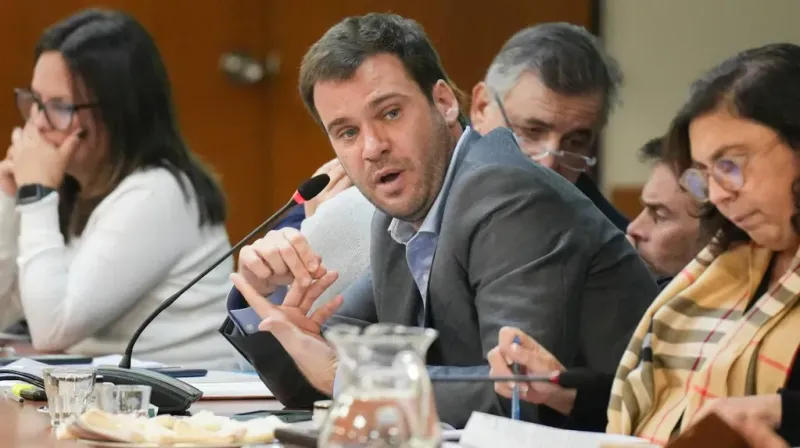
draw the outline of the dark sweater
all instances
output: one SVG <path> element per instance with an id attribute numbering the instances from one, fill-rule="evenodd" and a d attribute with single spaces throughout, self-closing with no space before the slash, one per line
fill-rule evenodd
<path id="1" fill-rule="evenodd" d="M 297 205 L 292 208 L 289 211 L 275 226 L 272 230 L 278 230 L 282 228 L 294 228 L 299 230 L 301 226 L 302 221 L 306 218 L 305 214 L 305 210 L 303 205 Z"/>
<path id="2" fill-rule="evenodd" d="M 574 184 L 615 226 L 623 232 L 625 232 L 630 221 L 607 200 L 588 176 L 582 173 Z"/>

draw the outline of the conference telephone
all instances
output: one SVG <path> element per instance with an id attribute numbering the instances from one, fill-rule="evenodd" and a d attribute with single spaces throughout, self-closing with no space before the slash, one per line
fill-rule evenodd
<path id="1" fill-rule="evenodd" d="M 137 368 L 123 368 L 112 366 L 97 367 L 97 376 L 102 378 L 101 382 L 107 382 L 119 385 L 147 385 L 152 387 L 150 403 L 159 408 L 159 413 L 168 414 L 184 414 L 192 404 L 202 397 L 202 391 L 187 383 L 167 375 L 147 369 Z"/>
<path id="2" fill-rule="evenodd" d="M 147 385 L 152 387 L 151 403 L 159 409 L 159 413 L 172 414 L 185 414 L 191 405 L 202 397 L 202 391 L 189 384 L 164 374 L 141 368 L 121 368 L 113 366 L 103 366 L 97 368 L 97 381 L 111 383 L 119 385 Z M 43 380 L 39 372 L 26 371 L 26 369 L 0 368 L 0 381 L 21 381 L 35 386 L 44 389 Z"/>

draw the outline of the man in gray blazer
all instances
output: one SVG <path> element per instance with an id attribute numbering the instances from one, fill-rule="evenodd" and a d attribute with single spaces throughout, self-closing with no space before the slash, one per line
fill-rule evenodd
<path id="1" fill-rule="evenodd" d="M 584 367 L 613 374 L 634 327 L 657 292 L 648 271 L 622 233 L 569 181 L 525 157 L 509 129 L 501 128 L 482 136 L 463 125 L 454 91 L 427 37 L 417 23 L 394 15 L 374 14 L 349 18 L 331 28 L 307 53 L 301 67 L 300 90 L 307 107 L 329 136 L 336 153 L 354 183 L 377 208 L 372 227 L 371 275 L 353 285 L 344 295 L 309 314 L 312 302 L 335 280 L 298 232 L 288 228 L 272 232 L 240 252 L 239 272 L 232 277 L 238 291 L 231 296 L 231 317 L 220 330 L 251 362 L 276 397 L 289 407 L 304 407 L 333 392 L 337 361 L 335 352 L 319 334 L 323 322 L 386 322 L 434 327 L 440 334 L 428 353 L 429 370 L 436 375 L 488 373 L 487 352 L 496 345 L 500 327 L 515 326 L 530 334 L 568 367 Z M 495 394 L 492 384 L 438 383 L 434 386 L 438 413 L 443 421 L 462 428 L 473 410 L 506 415 L 509 403 Z M 523 405 L 523 419 L 539 420 L 536 405 Z"/>

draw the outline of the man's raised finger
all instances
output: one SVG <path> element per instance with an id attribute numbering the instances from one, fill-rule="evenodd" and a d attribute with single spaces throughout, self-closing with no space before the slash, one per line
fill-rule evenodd
<path id="1" fill-rule="evenodd" d="M 280 246 L 280 254 L 282 259 L 288 268 L 293 280 L 283 303 L 286 306 L 295 307 L 299 306 L 301 300 L 310 286 L 313 284 L 313 277 L 301 260 L 294 248 L 289 243 L 285 243 Z"/>
<path id="2" fill-rule="evenodd" d="M 283 235 L 285 239 L 292 247 L 297 254 L 301 262 L 304 264 L 307 271 L 312 274 L 312 278 L 318 278 L 314 275 L 320 267 L 319 258 L 313 250 L 305 237 L 300 232 L 295 229 L 284 229 Z"/>
<path id="3" fill-rule="evenodd" d="M 298 305 L 300 309 L 307 313 L 316 301 L 338 278 L 338 273 L 334 271 L 330 271 L 325 273 L 322 277 L 316 280 L 304 293 Z"/>
<path id="4" fill-rule="evenodd" d="M 291 307 L 299 308 L 308 290 L 313 283 L 313 278 L 310 283 L 306 285 L 295 279 L 290 286 L 284 298 L 283 305 Z M 318 270 L 326 274 L 324 266 L 322 267 Z M 307 308 L 303 312 L 307 312 Z"/>
<path id="5" fill-rule="evenodd" d="M 238 273 L 233 273 L 230 277 L 234 285 L 257 315 L 263 319 L 269 316 L 271 309 L 276 306 L 272 304 L 262 296 Z"/>
<path id="6" fill-rule="evenodd" d="M 329 319 L 333 316 L 342 304 L 344 299 L 342 295 L 338 295 L 323 305 L 313 312 L 310 318 L 314 322 L 320 327 Z"/>

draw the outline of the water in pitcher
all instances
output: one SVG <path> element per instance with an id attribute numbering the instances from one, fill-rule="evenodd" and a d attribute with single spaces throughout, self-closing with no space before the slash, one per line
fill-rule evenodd
<path id="1" fill-rule="evenodd" d="M 431 329 L 382 324 L 375 324 L 363 330 L 351 327 L 336 327 L 326 333 L 325 337 L 336 346 L 340 364 L 337 374 L 338 389 L 335 393 L 334 402 L 322 427 L 318 446 L 329 448 L 369 447 L 400 447 L 425 448 L 438 446 L 442 439 L 431 386 L 424 360 L 428 348 L 438 334 Z"/>
<path id="2" fill-rule="evenodd" d="M 414 393 L 375 391 L 370 393 L 347 395 L 328 417 L 328 424 L 333 430 L 329 433 L 324 446 L 330 448 L 371 447 L 398 447 L 429 448 L 437 447 L 440 442 L 440 434 L 438 430 L 438 421 L 433 431 L 419 430 L 416 417 L 418 404 Z"/>

